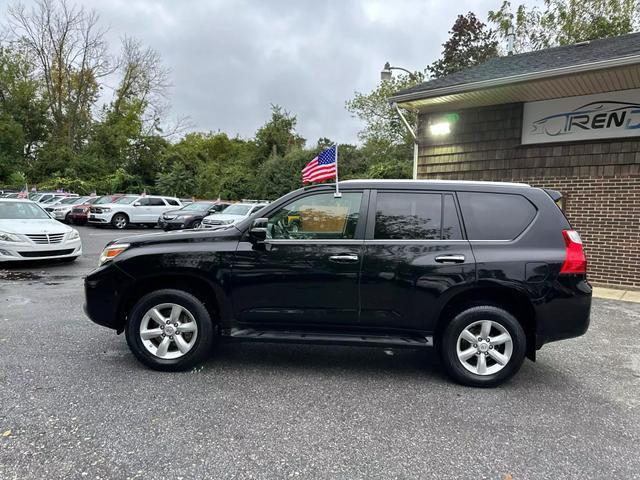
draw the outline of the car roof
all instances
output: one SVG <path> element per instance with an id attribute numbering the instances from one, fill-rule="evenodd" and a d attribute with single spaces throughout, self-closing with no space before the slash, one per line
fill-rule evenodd
<path id="1" fill-rule="evenodd" d="M 383 189 L 406 190 L 440 190 L 463 191 L 476 191 L 483 192 L 500 191 L 505 193 L 510 192 L 518 192 L 524 190 L 534 188 L 529 185 L 524 183 L 481 181 L 451 180 L 422 180 L 400 179 L 352 179 L 338 182 L 341 188 Z M 302 187 L 303 191 L 335 189 L 335 183 L 322 184 Z"/>

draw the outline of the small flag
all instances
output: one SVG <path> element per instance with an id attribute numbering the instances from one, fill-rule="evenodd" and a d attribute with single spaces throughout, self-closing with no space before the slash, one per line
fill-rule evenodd
<path id="1" fill-rule="evenodd" d="M 28 198 L 28 187 L 25 183 L 25 187 L 18 193 L 17 198 L 24 199 Z"/>
<path id="2" fill-rule="evenodd" d="M 305 183 L 317 182 L 337 177 L 337 148 L 335 144 L 332 147 L 322 152 L 305 166 L 305 167 L 302 171 L 302 182 Z"/>

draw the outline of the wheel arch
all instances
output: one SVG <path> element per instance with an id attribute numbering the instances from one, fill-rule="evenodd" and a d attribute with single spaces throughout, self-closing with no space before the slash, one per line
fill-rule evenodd
<path id="1" fill-rule="evenodd" d="M 488 305 L 504 309 L 513 315 L 521 324 L 525 332 L 527 340 L 527 357 L 535 361 L 536 344 L 535 337 L 537 326 L 534 306 L 528 296 L 520 290 L 516 288 L 493 284 L 487 284 L 458 292 L 448 299 L 443 305 L 437 317 L 434 338 L 438 338 L 450 320 L 462 311 L 473 306 Z"/>
<path id="2" fill-rule="evenodd" d="M 118 333 L 123 331 L 127 321 L 128 313 L 136 302 L 145 295 L 156 290 L 172 289 L 185 291 L 192 294 L 202 302 L 209 312 L 212 319 L 225 319 L 230 315 L 231 309 L 221 286 L 210 281 L 197 273 L 176 271 L 177 272 L 163 272 L 138 278 L 132 287 L 121 300 L 118 306 L 117 316 L 119 320 Z"/>

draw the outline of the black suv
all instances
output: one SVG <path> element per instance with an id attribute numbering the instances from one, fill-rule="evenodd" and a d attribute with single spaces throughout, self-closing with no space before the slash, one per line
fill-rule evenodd
<path id="1" fill-rule="evenodd" d="M 533 360 L 544 343 L 582 335 L 589 326 L 591 288 L 586 279 L 586 261 L 580 239 L 556 204 L 560 194 L 522 184 L 476 182 L 359 180 L 340 182 L 341 196 L 334 195 L 334 185 L 313 186 L 291 192 L 248 219 L 224 230 L 175 232 L 122 238 L 108 245 L 101 256 L 101 266 L 85 278 L 86 312 L 94 322 L 126 333 L 127 342 L 137 358 L 149 367 L 162 370 L 184 370 L 204 361 L 216 340 L 286 342 L 421 348 L 437 347 L 448 375 L 468 386 L 496 386 L 517 372 L 526 356 Z"/>

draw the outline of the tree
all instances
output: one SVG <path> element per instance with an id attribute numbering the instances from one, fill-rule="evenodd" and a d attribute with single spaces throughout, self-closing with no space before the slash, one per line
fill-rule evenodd
<path id="1" fill-rule="evenodd" d="M 114 71 L 112 59 L 108 54 L 105 37 L 106 29 L 99 27 L 99 17 L 95 12 L 86 10 L 82 7 L 69 6 L 65 0 L 37 0 L 33 8 L 29 10 L 21 3 L 8 8 L 9 29 L 12 39 L 28 51 L 36 60 L 44 89 L 48 112 L 53 123 L 52 140 L 62 144 L 74 151 L 79 149 L 88 135 L 92 119 L 92 109 L 98 97 L 98 80 Z"/>
<path id="2" fill-rule="evenodd" d="M 258 129 L 255 136 L 257 163 L 261 163 L 271 156 L 284 155 L 292 149 L 302 147 L 305 143 L 305 139 L 298 135 L 295 129 L 297 122 L 296 116 L 291 114 L 279 105 L 271 105 L 271 119 Z"/>
<path id="3" fill-rule="evenodd" d="M 522 4 L 518 6 L 513 15 L 510 1 L 504 1 L 499 10 L 489 12 L 488 20 L 496 25 L 498 34 L 504 39 L 512 28 L 515 35 L 514 52 L 518 53 L 552 47 L 573 44 L 584 41 L 616 36 L 637 31 L 640 26 L 640 0 L 544 0 L 543 7 L 534 6 L 529 8 Z"/>
<path id="4" fill-rule="evenodd" d="M 422 82 L 424 78 L 424 74 L 420 72 L 415 72 L 411 75 L 399 75 L 383 81 L 370 93 L 355 92 L 354 98 L 346 102 L 346 109 L 355 117 L 360 119 L 364 124 L 364 128 L 359 133 L 359 137 L 363 142 L 369 139 L 384 140 L 392 144 L 412 143 L 413 139 L 402 122 L 393 106 L 389 104 L 389 98 L 398 91 L 407 88 L 414 86 Z M 406 115 L 411 125 L 415 125 L 416 117 L 414 113 L 407 112 Z"/>
<path id="5" fill-rule="evenodd" d="M 498 43 L 495 37 L 495 32 L 487 29 L 485 24 L 478 19 L 471 11 L 465 16 L 459 14 L 450 32 L 450 37 L 444 44 L 441 58 L 432 63 L 427 69 L 431 76 L 437 78 L 445 76 L 463 69 L 480 64 L 491 58 L 498 56 Z"/>

